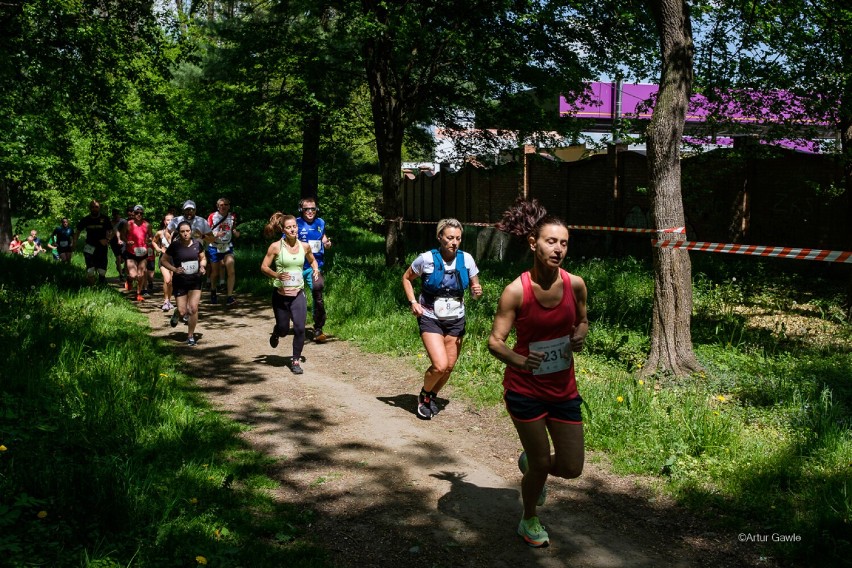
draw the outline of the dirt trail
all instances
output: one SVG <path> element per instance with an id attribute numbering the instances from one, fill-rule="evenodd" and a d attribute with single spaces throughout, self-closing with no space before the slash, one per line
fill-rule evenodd
<path id="1" fill-rule="evenodd" d="M 665 499 L 655 498 L 640 479 L 613 476 L 600 464 L 602 457 L 589 454 L 583 477 L 570 481 L 550 478 L 548 504 L 539 511 L 551 537 L 551 547 L 537 550 L 527 547 L 515 534 L 521 508 L 516 460 L 520 449 L 515 431 L 501 409 L 479 411 L 452 397 L 452 388 L 445 389 L 449 400 L 433 421 L 419 421 L 414 414 L 422 373 L 411 361 L 362 353 L 350 343 L 334 339 L 323 345 L 306 343 L 302 376 L 290 374 L 291 336 L 282 339 L 277 350 L 267 345 L 273 318 L 269 302 L 242 297 L 237 308 L 202 305 L 195 348 L 185 346 L 186 326 L 170 327 L 158 301 L 147 301 L 140 309 L 149 316 L 153 333 L 170 341 L 213 404 L 238 421 L 253 427 L 244 437 L 258 450 L 280 459 L 272 474 L 281 484 L 280 499 L 317 511 L 312 533 L 320 535 L 337 567 L 367 566 L 568 567 L 748 566 L 758 564 L 757 551 L 737 543 L 736 535 L 708 532 L 700 523 Z"/>

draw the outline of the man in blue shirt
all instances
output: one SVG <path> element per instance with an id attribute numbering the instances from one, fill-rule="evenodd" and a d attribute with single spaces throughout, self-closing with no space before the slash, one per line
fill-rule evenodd
<path id="1" fill-rule="evenodd" d="M 299 240 L 309 244 L 323 275 L 324 254 L 325 250 L 331 247 L 331 240 L 325 233 L 326 224 L 323 219 L 318 218 L 318 210 L 315 198 L 303 198 L 300 202 L 299 211 L 300 215 L 297 219 Z M 324 282 L 322 277 L 314 282 L 312 278 L 312 271 L 310 265 L 306 262 L 304 268 L 304 278 L 311 290 L 314 331 L 313 337 L 315 342 L 323 343 L 328 339 L 323 330 L 326 319 L 326 311 L 324 306 L 323 295 Z"/>

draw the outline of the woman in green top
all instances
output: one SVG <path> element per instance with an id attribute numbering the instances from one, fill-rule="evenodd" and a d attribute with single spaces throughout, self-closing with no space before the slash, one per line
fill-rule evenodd
<path id="1" fill-rule="evenodd" d="M 28 237 L 26 241 L 23 241 L 21 248 L 21 254 L 26 258 L 35 258 L 39 253 L 43 252 L 43 249 L 35 239 L 34 235 L 31 233 Z"/>
<path id="2" fill-rule="evenodd" d="M 320 270 L 309 244 L 298 240 L 298 225 L 294 216 L 276 212 L 271 217 L 263 233 L 268 237 L 282 235 L 284 236 L 270 245 L 261 265 L 261 272 L 273 279 L 272 305 L 276 323 L 269 340 L 270 346 L 274 348 L 278 346 L 279 338 L 287 334 L 292 320 L 294 334 L 291 370 L 295 375 L 304 373 L 300 365 L 302 349 L 304 345 L 307 309 L 302 268 L 306 259 L 311 266 L 314 280 L 320 276 Z"/>

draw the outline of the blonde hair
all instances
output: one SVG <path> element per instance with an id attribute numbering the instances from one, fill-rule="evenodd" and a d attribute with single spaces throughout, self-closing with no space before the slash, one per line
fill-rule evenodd
<path id="1" fill-rule="evenodd" d="M 463 227 L 461 223 L 457 219 L 453 218 L 447 218 L 439 221 L 437 225 L 436 234 L 436 238 L 440 238 L 441 235 L 445 228 L 456 228 L 463 232 Z"/>

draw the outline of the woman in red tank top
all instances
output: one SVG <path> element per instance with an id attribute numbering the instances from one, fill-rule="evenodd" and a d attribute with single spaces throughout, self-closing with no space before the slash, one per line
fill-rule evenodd
<path id="1" fill-rule="evenodd" d="M 546 210 L 535 201 L 518 201 L 504 216 L 498 228 L 506 232 L 525 237 L 533 255 L 533 266 L 506 287 L 500 298 L 488 345 L 491 353 L 507 365 L 504 377 L 504 399 L 524 450 L 517 463 L 522 472 L 522 495 L 525 511 L 516 532 L 532 547 L 543 547 L 549 545 L 549 537 L 536 514 L 537 506 L 543 505 L 546 497 L 546 480 L 549 475 L 566 478 L 577 478 L 582 472 L 584 461 L 583 427 L 580 409 L 582 402 L 576 386 L 573 353 L 581 351 L 588 329 L 586 306 L 587 291 L 583 279 L 560 268 L 567 251 L 569 232 L 564 221 L 546 214 Z M 516 330 L 517 339 L 512 349 L 505 343 L 512 328 Z"/>

